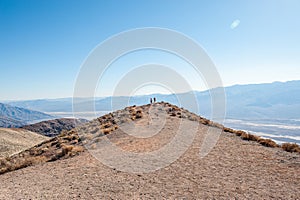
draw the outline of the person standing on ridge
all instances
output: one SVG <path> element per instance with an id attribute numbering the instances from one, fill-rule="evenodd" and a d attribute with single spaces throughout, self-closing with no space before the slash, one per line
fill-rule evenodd
<path id="1" fill-rule="evenodd" d="M 152 98 L 150 98 L 150 104 L 152 104 Z"/>
<path id="2" fill-rule="evenodd" d="M 154 97 L 153 101 L 154 99 L 154 104 L 156 102 L 156 98 Z"/>

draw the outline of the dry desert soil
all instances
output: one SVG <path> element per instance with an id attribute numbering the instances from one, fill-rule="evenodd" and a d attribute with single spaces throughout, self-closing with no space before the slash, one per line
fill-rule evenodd
<path id="1" fill-rule="evenodd" d="M 113 127 L 110 131 L 106 130 L 108 126 L 102 127 L 104 118 L 98 120 L 99 124 L 97 129 L 96 121 L 87 123 L 89 124 L 77 129 L 77 133 L 83 140 L 76 139 L 78 145 L 85 145 L 86 149 L 76 155 L 50 162 L 45 162 L 17 170 L 8 172 L 0 175 L 0 199 L 300 199 L 300 154 L 286 152 L 279 148 L 266 147 L 256 142 L 244 140 L 232 133 L 221 131 L 216 144 L 203 158 L 199 153 L 204 145 L 213 143 L 205 143 L 209 130 L 223 130 L 212 126 L 205 125 L 196 120 L 193 115 L 184 110 L 176 108 L 170 104 L 158 103 L 152 105 L 146 105 L 112 113 L 110 119 L 114 119 Z M 182 142 L 181 146 L 171 147 L 167 153 L 157 157 L 139 161 L 140 156 L 146 156 L 152 152 L 158 152 L 164 147 L 171 143 L 178 133 L 180 135 L 175 144 Z M 184 153 L 168 165 L 169 160 L 165 156 L 169 153 L 172 158 L 184 149 Z M 105 141 L 109 141 L 125 154 L 120 157 L 120 152 L 111 150 Z M 130 119 L 125 118 L 125 111 L 130 114 L 134 113 Z M 97 137 L 91 137 L 91 133 L 96 134 L 100 131 Z M 126 157 L 128 151 L 131 156 Z"/>

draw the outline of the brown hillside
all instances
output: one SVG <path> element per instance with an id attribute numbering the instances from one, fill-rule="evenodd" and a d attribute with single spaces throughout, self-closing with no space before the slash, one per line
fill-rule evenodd
<path id="1" fill-rule="evenodd" d="M 0 128 L 0 158 L 3 158 L 27 149 L 48 139 L 48 137 L 42 136 L 38 134 L 24 129 L 10 128 Z"/>
<path id="2" fill-rule="evenodd" d="M 68 131 L 82 124 L 87 122 L 87 120 L 83 119 L 82 119 L 62 118 L 61 119 L 57 119 L 44 121 L 34 124 L 22 126 L 24 127 L 21 128 L 26 129 L 49 137 L 53 137 L 59 135 L 63 130 Z"/>
<path id="3" fill-rule="evenodd" d="M 0 161 L 0 172 L 5 174 L 0 175 L 0 199 L 132 199 L 261 199 L 297 199 L 300 195 L 300 153 L 291 153 L 284 151 L 271 141 L 266 140 L 241 131 L 236 131 L 214 123 L 189 112 L 167 103 L 157 103 L 138 107 L 131 107 L 105 115 L 82 126 L 60 135 L 25 151 Z M 170 143 L 179 131 L 181 122 L 185 122 L 188 126 L 184 127 L 185 134 L 180 142 L 188 141 L 193 127 L 197 126 L 198 130 L 187 150 L 182 156 L 170 165 L 149 173 L 130 173 L 105 165 L 89 153 L 104 153 L 112 158 L 118 158 L 124 169 L 128 166 L 137 169 L 145 169 L 150 166 L 159 166 L 159 159 L 152 159 L 149 166 L 147 160 L 143 163 L 137 162 L 133 163 L 113 152 L 109 152 L 106 143 L 101 143 L 107 139 L 124 151 L 135 153 L 150 153 L 160 149 Z M 209 127 L 224 129 L 217 143 L 207 156 L 200 158 L 199 153 Z M 154 129 L 159 130 L 157 134 L 144 138 L 136 138 L 136 134 L 146 135 Z M 82 146 L 88 147 L 89 152 Z M 35 166 L 24 168 L 31 165 Z M 24 169 L 13 171 L 20 168 Z"/>

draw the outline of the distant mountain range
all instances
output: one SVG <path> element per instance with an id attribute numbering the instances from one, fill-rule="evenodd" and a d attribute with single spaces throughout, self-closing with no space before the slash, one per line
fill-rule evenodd
<path id="1" fill-rule="evenodd" d="M 226 116 L 225 125 L 238 129 L 249 131 L 258 135 L 276 140 L 278 143 L 287 142 L 295 142 L 300 144 L 300 81 L 289 81 L 287 82 L 277 82 L 261 84 L 237 85 L 224 88 L 226 97 Z M 76 98 L 76 103 L 80 113 L 76 113 L 77 118 L 93 119 L 113 110 L 119 110 L 129 105 L 143 105 L 149 103 L 150 97 L 156 97 L 157 101 L 165 101 L 187 109 L 206 118 L 211 119 L 211 100 L 210 91 L 206 91 L 192 91 L 188 93 L 174 94 L 157 94 L 127 97 L 121 96 L 100 98 Z M 72 106 L 73 98 L 62 98 L 60 99 L 47 99 L 20 101 L 15 101 L 5 102 L 12 106 L 0 104 L 0 126 L 5 127 L 20 127 L 26 125 L 53 118 L 51 115 L 55 115 L 56 118 L 65 117 L 73 117 Z M 191 94 L 194 94 L 198 102 L 199 108 L 198 112 L 191 109 L 192 101 L 190 101 Z M 45 129 L 52 130 L 53 126 L 42 124 Z M 90 109 L 91 101 L 95 106 L 95 114 L 92 106 Z M 179 99 L 184 99 L 184 104 L 180 105 Z M 18 107 L 24 107 L 24 109 Z M 49 114 L 41 113 L 45 112 Z"/>
<path id="2" fill-rule="evenodd" d="M 300 81 L 290 81 L 288 82 L 277 82 L 266 84 L 238 85 L 226 88 L 225 87 L 227 98 L 227 118 L 252 119 L 300 119 Z"/>
<path id="3" fill-rule="evenodd" d="M 237 85 L 225 87 L 226 99 L 226 118 L 239 119 L 300 119 L 300 81 L 290 81 L 286 82 L 277 82 L 261 84 Z M 129 97 L 117 97 L 95 98 L 95 105 L 96 111 L 109 111 L 123 108 L 128 105 L 141 105 L 148 103 L 150 97 L 156 97 L 158 101 L 164 101 L 181 106 L 176 97 L 188 97 L 188 93 L 184 93 L 180 94 L 157 94 Z M 72 112 L 72 98 L 64 98 L 62 99 L 43 99 L 39 100 L 17 101 L 7 102 L 11 105 L 44 112 Z M 195 95 L 198 101 L 200 108 L 199 114 L 208 118 L 210 118 L 211 112 L 211 103 L 210 90 L 200 92 L 198 91 L 192 91 Z M 76 100 L 81 109 L 80 111 L 85 112 L 93 111 L 88 106 L 90 101 L 94 101 L 94 99 L 86 99 L 82 98 Z M 185 102 L 188 108 L 190 106 Z"/>
<path id="4" fill-rule="evenodd" d="M 10 127 L 19 127 L 27 124 L 32 123 L 43 120 L 55 118 L 53 116 L 37 111 L 27 109 L 13 106 L 6 104 L 0 103 L 0 127 L 5 127 L 9 128 Z"/>

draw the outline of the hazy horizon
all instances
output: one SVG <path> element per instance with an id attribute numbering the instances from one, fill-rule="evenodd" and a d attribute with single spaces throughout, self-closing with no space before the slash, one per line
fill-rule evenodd
<path id="1" fill-rule="evenodd" d="M 110 96 L 101 96 L 83 97 L 77 97 L 69 96 L 66 96 L 62 97 L 44 98 L 43 97 L 39 98 L 27 99 L 1 99 L 1 96 L 0 99 L 0 103 L 3 102 L 1 103 L 16 101 L 23 101 L 40 100 L 50 100 L 61 99 L 80 98 L 87 99 L 92 98 L 90 99 L 97 98 L 103 98 L 112 97 Z M 278 81 L 259 83 L 240 84 L 228 85 L 230 86 L 224 86 L 224 88 L 229 87 L 241 85 L 251 85 L 264 84 L 279 83 L 283 83 L 295 81 L 300 81 L 300 80 L 289 80 L 287 81 Z M 183 94 L 181 93 L 166 93 L 157 92 L 153 93 L 141 94 L 134 95 L 132 95 L 136 97 L 141 96 L 158 95 L 162 95 L 179 94 Z M 210 89 L 206 89 L 204 90 L 192 90 L 182 93 L 195 92 L 204 92 L 209 90 Z M 119 97 L 123 97 L 121 96 L 116 96 Z M 125 95 L 124 97 L 126 97 Z"/>

